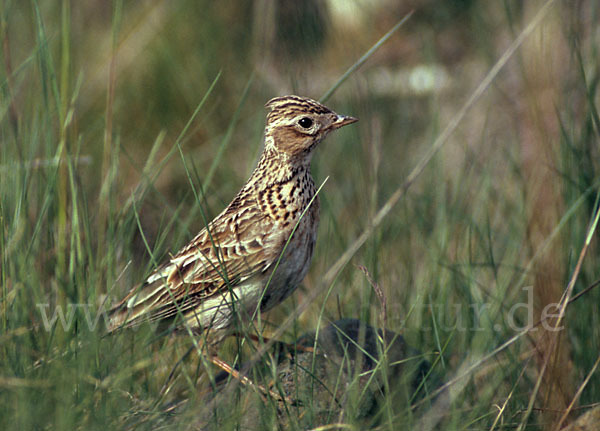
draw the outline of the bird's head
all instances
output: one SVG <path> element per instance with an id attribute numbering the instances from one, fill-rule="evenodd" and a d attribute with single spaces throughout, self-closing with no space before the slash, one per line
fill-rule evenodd
<path id="1" fill-rule="evenodd" d="M 284 154 L 292 158 L 310 158 L 313 149 L 332 131 L 344 126 L 358 121 L 356 118 L 340 115 L 318 102 L 308 98 L 296 96 L 284 96 L 271 99 L 265 106 L 270 109 L 267 119 L 265 134 L 267 145 L 272 145 L 276 151 Z"/>

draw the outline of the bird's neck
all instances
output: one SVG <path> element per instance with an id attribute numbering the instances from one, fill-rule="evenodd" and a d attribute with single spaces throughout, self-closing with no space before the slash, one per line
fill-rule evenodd
<path id="1" fill-rule="evenodd" d="M 310 162 L 304 163 L 296 163 L 275 150 L 271 150 L 267 148 L 263 153 L 259 162 L 246 187 L 241 193 L 253 195 L 259 208 L 270 217 L 286 226 L 291 223 L 304 212 L 308 205 L 313 204 L 313 218 L 317 217 L 319 204 L 315 196 L 316 190 L 310 171 Z"/>
<path id="2" fill-rule="evenodd" d="M 281 152 L 270 146 L 266 146 L 256 167 L 249 182 L 266 187 L 276 184 L 282 184 L 299 177 L 310 176 L 310 154 L 301 159 L 291 157 Z"/>

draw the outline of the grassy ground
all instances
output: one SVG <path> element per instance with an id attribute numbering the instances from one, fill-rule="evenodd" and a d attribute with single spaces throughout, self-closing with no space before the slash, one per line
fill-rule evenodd
<path id="1" fill-rule="evenodd" d="M 599 402 L 600 299 L 596 224 L 598 215 L 600 119 L 598 113 L 600 71 L 599 8 L 595 1 L 412 1 L 411 6 L 385 2 L 290 2 L 188 1 L 90 2 L 1 0 L 0 125 L 0 429 L 188 428 L 208 412 L 198 408 L 210 379 L 199 356 L 187 355 L 165 391 L 166 378 L 193 343 L 189 337 L 157 337 L 147 328 L 103 338 L 102 311 L 204 226 L 203 218 L 218 214 L 245 181 L 260 151 L 266 100 L 290 92 L 320 99 L 368 51 L 367 59 L 326 101 L 335 111 L 359 117 L 360 122 L 328 138 L 315 155 L 313 170 L 317 183 L 324 182 L 319 240 L 310 274 L 292 298 L 262 318 L 260 331 L 288 341 L 338 318 L 356 318 L 400 333 L 431 362 L 449 386 L 449 397 L 426 400 L 444 430 L 489 429 L 550 430 L 569 422 Z M 426 429 L 421 415 L 391 396 L 374 426 L 384 429 Z M 377 41 L 413 9 L 414 14 L 372 53 Z M 350 414 L 328 421 L 359 429 L 365 425 Z M 273 420 L 275 408 L 269 402 L 258 409 L 264 426 Z M 236 429 L 244 420 L 241 406 L 223 428 Z M 164 411 L 182 400 L 191 400 L 176 415 L 166 415 Z M 237 352 L 235 339 L 221 353 L 232 362 Z M 291 411 L 289 427 L 302 423 Z M 385 308 L 372 284 L 382 288 Z"/>

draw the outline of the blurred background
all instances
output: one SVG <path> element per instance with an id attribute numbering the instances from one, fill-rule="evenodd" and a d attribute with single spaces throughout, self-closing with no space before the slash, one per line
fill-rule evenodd
<path id="1" fill-rule="evenodd" d="M 575 294 L 586 292 L 568 308 L 563 331 L 534 330 L 476 370 L 443 415 L 448 429 L 488 429 L 499 424 L 505 428 L 552 429 L 581 388 L 565 424 L 599 402 L 600 384 L 597 377 L 583 384 L 600 351 L 599 292 L 591 287 L 599 280 L 597 235 L 583 248 L 597 207 L 599 172 L 599 5 L 597 1 L 357 0 L 293 0 L 43 1 L 2 0 L 0 71 L 0 238 L 4 359 L 0 359 L 0 388 L 5 388 L 2 425 L 43 427 L 45 414 L 51 430 L 65 424 L 120 424 L 123 400 L 108 388 L 117 381 L 142 400 L 125 401 L 127 406 L 153 399 L 171 365 L 185 349 L 176 346 L 167 357 L 158 354 L 171 340 L 135 347 L 97 338 L 93 352 L 82 354 L 74 344 L 84 327 L 44 331 L 38 305 L 109 304 L 142 279 L 160 261 L 176 251 L 229 203 L 251 172 L 261 151 L 267 99 L 292 93 L 319 99 L 387 32 L 411 12 L 410 18 L 337 88 L 326 104 L 336 111 L 361 120 L 324 141 L 313 160 L 313 174 L 318 185 L 328 178 L 321 195 L 322 213 L 318 244 L 311 271 L 295 296 L 267 315 L 266 332 L 275 330 L 371 222 L 381 206 L 397 190 L 496 63 L 528 26 L 541 19 L 449 136 L 448 140 L 334 281 L 286 333 L 289 340 L 325 321 L 351 316 L 401 333 L 449 378 L 555 308 L 572 278 Z M 387 311 L 385 317 L 371 283 L 357 265 L 363 265 L 385 294 Z M 126 354 L 132 377 L 113 375 Z M 58 410 L 55 401 L 63 396 L 72 401 Z M 574 268 L 583 249 L 585 258 L 579 271 Z M 495 406 L 506 402 L 507 410 L 500 414 Z M 74 320 L 82 323 L 85 316 L 76 310 Z M 80 388 L 76 397 L 63 386 Z M 56 360 L 62 348 L 71 353 Z"/>

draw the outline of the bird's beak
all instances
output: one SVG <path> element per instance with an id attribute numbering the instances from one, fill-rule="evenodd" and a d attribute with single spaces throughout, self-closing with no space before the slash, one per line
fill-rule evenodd
<path id="1" fill-rule="evenodd" d="M 350 116 L 337 115 L 337 117 L 331 125 L 332 129 L 337 129 L 342 127 L 346 125 L 354 123 L 358 121 L 358 119 Z"/>

